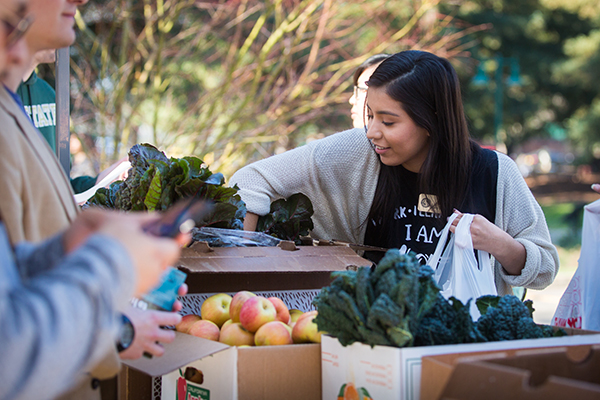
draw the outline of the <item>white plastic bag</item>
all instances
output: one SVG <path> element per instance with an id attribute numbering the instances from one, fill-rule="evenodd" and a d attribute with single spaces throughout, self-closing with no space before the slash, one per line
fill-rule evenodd
<path id="1" fill-rule="evenodd" d="M 477 250 L 478 258 L 475 257 L 470 229 L 474 214 L 464 214 L 457 225 L 455 232 L 450 238 L 446 247 L 450 226 L 458 214 L 453 214 L 450 218 L 443 231 L 435 251 L 429 260 L 429 264 L 435 272 L 434 279 L 441 288 L 441 292 L 444 297 L 449 298 L 453 296 L 465 304 L 469 299 L 473 299 L 470 308 L 471 315 L 474 319 L 478 319 L 480 315 L 475 303 L 476 299 L 484 295 L 497 295 L 494 279 L 494 274 L 490 262 L 489 254 L 484 251 Z"/>
<path id="2" fill-rule="evenodd" d="M 552 325 L 558 326 L 600 331 L 600 199 L 585 206 L 584 210 L 581 251 L 577 269 L 562 297 L 552 320 Z"/>

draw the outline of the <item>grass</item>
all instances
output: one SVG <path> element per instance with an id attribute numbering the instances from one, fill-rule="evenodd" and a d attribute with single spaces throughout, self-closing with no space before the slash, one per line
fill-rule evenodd
<path id="1" fill-rule="evenodd" d="M 559 203 L 542 206 L 553 242 L 557 247 L 561 247 L 567 250 L 573 249 L 579 251 L 581 244 L 581 231 L 583 219 L 583 204 L 572 202 L 570 203 Z"/>

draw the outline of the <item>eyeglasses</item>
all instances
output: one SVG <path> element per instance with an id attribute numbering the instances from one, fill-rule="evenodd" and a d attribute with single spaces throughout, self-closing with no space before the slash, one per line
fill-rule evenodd
<path id="1" fill-rule="evenodd" d="M 6 46 L 11 47 L 15 45 L 25 34 L 30 27 L 33 21 L 33 16 L 23 16 L 10 12 L 10 16 L 4 16 L 0 17 L 0 21 L 4 24 L 6 31 Z M 24 14 L 26 11 L 25 7 L 21 7 L 18 14 Z"/>
<path id="2" fill-rule="evenodd" d="M 368 89 L 367 87 L 356 86 L 355 84 L 354 89 L 354 97 L 358 97 L 360 93 L 366 93 Z"/>

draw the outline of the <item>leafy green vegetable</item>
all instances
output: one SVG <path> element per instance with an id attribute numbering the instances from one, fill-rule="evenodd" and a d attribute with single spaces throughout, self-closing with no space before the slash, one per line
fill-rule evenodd
<path id="1" fill-rule="evenodd" d="M 337 337 L 340 342 L 345 345 L 358 341 L 371 345 L 391 345 L 400 347 L 413 345 L 414 335 L 421 320 L 435 304 L 439 291 L 432 278 L 433 272 L 428 266 L 421 266 L 414 254 L 400 255 L 398 251 L 390 250 L 372 272 L 370 268 L 361 267 L 356 271 L 333 272 L 331 276 L 335 279 L 330 286 L 323 288 L 313 302 L 316 306 L 319 312 L 315 320 L 320 330 L 325 331 Z"/>
<path id="2" fill-rule="evenodd" d="M 107 208 L 128 211 L 145 211 L 164 210 L 168 208 L 180 199 L 197 194 L 202 198 L 209 199 L 215 202 L 215 210 L 196 226 L 208 226 L 233 229 L 242 229 L 246 210 L 245 204 L 237 193 L 238 187 L 225 187 L 223 174 L 217 173 L 213 174 L 208 167 L 203 167 L 203 161 L 195 157 L 169 158 L 155 147 L 149 144 L 139 144 L 132 147 L 129 153 L 129 160 L 132 166 L 125 181 L 114 182 L 108 189 L 99 189 L 96 193 L 86 204 L 92 206 L 101 206 Z"/>
<path id="3" fill-rule="evenodd" d="M 309 198 L 301 193 L 297 193 L 286 199 L 280 199 L 271 203 L 269 214 L 260 217 L 257 224 L 257 231 L 265 233 L 283 240 L 292 240 L 300 244 L 300 236 L 307 236 L 314 227 L 311 217 L 314 213 L 312 204 Z"/>
<path id="4" fill-rule="evenodd" d="M 477 321 L 476 325 L 480 333 L 489 341 L 497 341 L 549 337 L 554 336 L 554 329 L 548 329 L 536 324 L 532 319 L 533 310 L 531 301 L 523 302 L 517 297 L 512 295 L 504 296 L 488 296 L 480 302 L 481 298 L 477 300 L 478 309 L 485 311 Z"/>
<path id="5" fill-rule="evenodd" d="M 333 281 L 330 286 L 323 288 L 313 302 L 319 311 L 315 320 L 319 329 L 337 337 L 343 346 L 357 341 L 370 345 L 388 345 L 400 347 L 467 343 L 560 336 L 565 335 L 565 331 L 548 326 L 534 324 L 532 301 L 521 302 L 516 296 L 482 296 L 475 301 L 481 315 L 477 322 L 473 321 L 470 312 L 471 299 L 465 304 L 453 297 L 448 300 L 443 297 L 433 279 L 433 272 L 430 267 L 420 265 L 414 254 L 400 255 L 398 250 L 389 250 L 373 271 L 369 268 L 360 268 L 356 271 L 332 272 Z"/>

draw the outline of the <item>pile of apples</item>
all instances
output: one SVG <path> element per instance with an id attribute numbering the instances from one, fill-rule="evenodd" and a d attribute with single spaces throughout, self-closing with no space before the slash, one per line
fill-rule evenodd
<path id="1" fill-rule="evenodd" d="M 283 301 L 276 297 L 265 298 L 248 291 L 239 291 L 233 297 L 224 293 L 216 294 L 206 299 L 201 306 L 200 315 L 189 314 L 183 317 L 180 323 L 175 326 L 177 331 L 234 346 L 286 345 L 296 343 L 321 343 L 321 335 L 314 320 L 317 314 L 316 310 L 304 313 L 299 310 L 293 309 L 289 310 Z"/>

